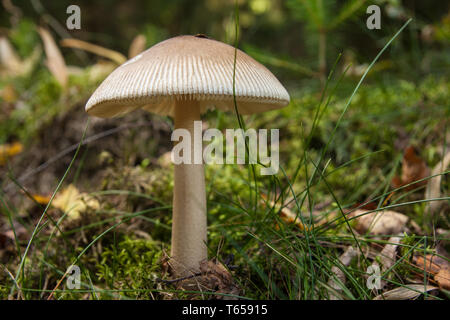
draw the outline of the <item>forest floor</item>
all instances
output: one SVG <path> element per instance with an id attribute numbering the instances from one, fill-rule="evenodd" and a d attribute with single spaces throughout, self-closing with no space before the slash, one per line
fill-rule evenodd
<path id="1" fill-rule="evenodd" d="M 35 299 L 182 299 L 448 299 L 450 295 L 450 219 L 449 190 L 450 134 L 447 130 L 449 117 L 450 81 L 446 75 L 427 75 L 413 80 L 382 67 L 370 73 L 352 97 L 361 75 L 348 75 L 339 80 L 345 66 L 340 61 L 326 91 L 321 90 L 316 80 L 302 81 L 302 88 L 290 83 L 291 104 L 283 109 L 244 117 L 246 128 L 280 129 L 280 171 L 275 176 L 262 176 L 248 165 L 206 165 L 209 259 L 189 291 L 182 281 L 173 281 L 167 261 L 170 250 L 173 177 L 173 165 L 170 160 L 172 121 L 140 110 L 120 118 L 107 120 L 91 118 L 84 111 L 85 102 L 101 81 L 115 66 L 113 62 L 101 62 L 85 68 L 70 69 L 66 85 L 62 85 L 43 63 L 43 52 L 31 53 L 26 60 L 33 64 L 28 73 L 16 70 L 1 80 L 0 149 L 0 266 L 0 298 Z M 204 128 L 238 128 L 237 115 L 214 110 L 203 116 Z M 81 271 L 81 289 L 69 289 L 67 269 L 74 264 Z"/>

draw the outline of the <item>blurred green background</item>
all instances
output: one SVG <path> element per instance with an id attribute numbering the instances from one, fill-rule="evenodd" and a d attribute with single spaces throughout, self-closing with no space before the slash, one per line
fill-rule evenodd
<path id="1" fill-rule="evenodd" d="M 300 65 L 311 71 L 319 71 L 320 65 L 318 49 L 321 35 L 325 37 L 325 62 L 327 71 L 339 53 L 347 53 L 350 59 L 363 62 L 370 61 L 395 31 L 410 17 L 415 18 L 405 35 L 393 44 L 388 57 L 393 60 L 395 67 L 405 72 L 405 76 L 419 78 L 427 72 L 445 72 L 448 65 L 448 55 L 435 57 L 436 51 L 445 51 L 449 38 L 449 5 L 446 1 L 355 0 L 345 1 L 323 0 L 238 0 L 240 33 L 240 43 L 242 47 L 261 54 L 265 53 Z M 27 55 L 39 40 L 31 25 L 46 25 L 53 29 L 56 38 L 76 37 L 126 54 L 133 38 L 138 34 L 145 34 L 148 46 L 167 38 L 182 34 L 194 34 L 201 33 L 228 43 L 234 43 L 235 30 L 234 25 L 234 0 L 217 0 L 199 1 L 177 0 L 148 1 L 140 0 L 119 1 L 114 0 L 92 1 L 47 1 L 43 0 L 15 1 L 5 0 L 4 4 L 11 3 L 16 7 L 8 6 L 1 13 L 0 25 L 5 33 L 10 28 L 27 34 L 25 40 L 16 36 L 14 41 L 22 55 Z M 366 9 L 371 3 L 381 6 L 381 30 L 368 30 L 366 26 Z M 81 7 L 81 30 L 67 30 L 64 25 L 68 16 L 66 9 L 71 3 Z M 89 64 L 92 59 L 76 56 L 68 49 L 63 50 L 68 64 Z M 284 68 L 287 78 L 298 79 L 298 68 L 289 72 Z"/>

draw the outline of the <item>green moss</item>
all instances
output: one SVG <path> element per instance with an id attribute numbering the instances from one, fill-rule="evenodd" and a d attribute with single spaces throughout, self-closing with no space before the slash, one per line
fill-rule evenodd
<path id="1" fill-rule="evenodd" d="M 136 298 L 151 298 L 152 294 L 148 290 L 157 289 L 156 280 L 161 274 L 161 260 L 162 252 L 161 248 L 158 244 L 151 240 L 135 239 L 131 237 L 125 236 L 122 240 L 105 248 L 101 255 L 101 260 L 96 264 L 98 281 L 104 282 L 108 285 L 110 289 L 129 290 L 139 290 L 135 292 L 123 292 L 124 296 Z"/>
<path id="2" fill-rule="evenodd" d="M 9 35 L 10 40 L 14 46 L 18 51 L 19 55 L 24 58 L 30 55 L 35 47 L 39 44 L 40 40 L 37 32 L 36 25 L 31 21 L 27 19 L 21 19 L 15 28 L 11 32 Z"/>

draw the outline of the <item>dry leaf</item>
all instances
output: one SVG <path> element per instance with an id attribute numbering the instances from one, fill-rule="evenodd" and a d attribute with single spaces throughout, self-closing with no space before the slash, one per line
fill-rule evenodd
<path id="1" fill-rule="evenodd" d="M 337 295 L 343 291 L 342 285 L 346 283 L 346 278 L 345 274 L 339 266 L 333 266 L 331 270 L 333 274 L 330 278 L 327 284 L 334 290 L 329 290 L 329 300 L 339 300 L 343 299 Z M 349 266 L 353 258 L 358 255 L 358 251 L 353 248 L 354 247 L 349 246 L 345 251 L 339 258 L 340 263 L 345 267 Z"/>
<path id="2" fill-rule="evenodd" d="M 309 230 L 310 226 L 305 226 L 302 222 L 300 216 L 295 213 L 285 205 L 281 208 L 281 205 L 276 204 L 274 201 L 268 201 L 269 205 L 275 209 L 273 210 L 279 211 L 280 217 L 282 220 L 288 224 L 294 224 L 301 230 Z M 314 222 L 314 226 L 317 227 L 328 223 L 336 218 L 337 214 L 336 212 L 332 212 L 327 215 L 316 222 Z M 316 206 L 312 212 L 313 217 L 321 217 L 320 206 Z M 261 193 L 261 198 L 267 201 L 267 196 Z M 289 203 L 293 199 L 289 199 L 284 203 Z M 330 203 L 325 202 L 326 207 Z M 280 227 L 277 224 L 276 228 Z M 266 204 L 266 202 L 263 203 Z"/>
<path id="3" fill-rule="evenodd" d="M 65 47 L 69 47 L 73 48 L 80 49 L 90 52 L 109 59 L 115 62 L 119 65 L 123 63 L 128 59 L 123 55 L 116 51 L 112 50 L 77 39 L 63 39 L 60 44 Z"/>
<path id="4" fill-rule="evenodd" d="M 52 203 L 53 207 L 57 208 L 67 213 L 68 218 L 73 219 L 78 219 L 81 213 L 85 212 L 88 208 L 96 210 L 100 208 L 100 204 L 97 200 L 85 193 L 80 193 L 74 185 L 70 184 L 58 194 L 55 198 Z"/>
<path id="5" fill-rule="evenodd" d="M 438 273 L 440 271 L 441 267 L 437 262 L 436 264 L 436 256 L 429 254 L 424 257 L 420 255 L 414 256 L 413 261 L 420 269 L 425 270 L 429 273 L 434 275 Z"/>
<path id="6" fill-rule="evenodd" d="M 380 261 L 381 265 L 381 271 L 383 274 L 391 268 L 395 264 L 396 260 L 396 254 L 397 248 L 402 238 L 401 239 L 401 234 L 397 234 L 399 235 L 389 238 L 388 242 L 380 253 L 375 260 Z M 382 279 L 381 284 L 382 288 L 386 286 L 386 281 Z"/>
<path id="7" fill-rule="evenodd" d="M 286 207 L 283 207 L 280 212 L 280 216 L 282 220 L 289 224 L 294 223 L 299 229 L 303 230 L 308 229 L 308 226 L 304 226 L 299 216 Z M 276 204 L 272 201 L 270 201 L 270 205 L 273 206 Z"/>
<path id="8" fill-rule="evenodd" d="M 32 54 L 23 60 L 21 60 L 12 46 L 6 37 L 0 35 L 0 78 L 11 76 L 14 77 L 28 74 L 33 68 L 39 60 L 41 53 L 41 48 L 38 46 L 34 48 Z"/>
<path id="9" fill-rule="evenodd" d="M 381 270 L 383 273 L 390 269 L 395 263 L 396 261 L 396 251 L 398 246 L 402 239 L 401 234 L 397 234 L 399 235 L 389 238 L 388 242 L 378 256 L 380 261 L 382 265 Z"/>
<path id="10" fill-rule="evenodd" d="M 9 41 L 6 37 L 0 35 L 0 70 L 6 74 L 13 75 L 20 74 L 21 66 L 22 68 L 20 59 Z"/>
<path id="11" fill-rule="evenodd" d="M 200 265 L 200 269 L 204 276 L 203 276 L 206 286 L 218 293 L 227 294 L 238 295 L 240 291 L 238 287 L 234 284 L 233 278 L 231 274 L 220 262 L 208 261 L 203 261 Z M 237 299 L 232 297 L 220 295 L 217 295 L 216 298 L 226 300 Z"/>
<path id="12" fill-rule="evenodd" d="M 442 268 L 434 277 L 435 280 L 438 284 L 441 289 L 450 290 L 450 268 L 446 267 L 448 268 Z"/>
<path id="13" fill-rule="evenodd" d="M 450 164 L 450 151 L 445 156 L 443 160 L 438 163 L 433 169 L 431 175 L 435 176 L 428 181 L 425 193 L 425 199 L 433 199 L 441 197 L 441 190 L 440 192 L 441 185 L 442 175 L 438 175 L 446 171 Z M 442 204 L 445 203 L 445 199 L 440 201 L 427 201 L 426 205 L 428 214 L 433 214 L 437 212 Z"/>
<path id="14" fill-rule="evenodd" d="M 32 194 L 33 199 L 38 203 L 42 205 L 47 205 L 49 202 L 51 198 L 50 196 L 46 196 L 37 194 Z"/>
<path id="15" fill-rule="evenodd" d="M 419 157 L 413 147 L 409 145 L 405 150 L 402 163 L 402 173 L 401 177 L 394 177 L 392 181 L 393 188 L 398 188 L 402 186 L 410 184 L 418 180 L 424 179 L 430 175 L 430 170 L 427 166 L 424 160 Z M 405 188 L 405 190 L 411 190 L 427 184 L 427 180 L 424 180 L 413 184 Z"/>
<path id="16" fill-rule="evenodd" d="M 211 260 L 205 260 L 200 263 L 200 273 L 194 277 L 190 277 L 178 283 L 178 287 L 181 289 L 196 291 L 213 291 L 221 294 L 214 296 L 216 299 L 231 300 L 238 299 L 231 296 L 221 295 L 224 294 L 237 295 L 241 292 L 234 282 L 231 273 L 226 269 L 224 265 L 217 261 Z"/>
<path id="17" fill-rule="evenodd" d="M 308 227 L 303 225 L 299 216 L 293 212 L 287 207 L 285 205 L 280 209 L 281 206 L 276 204 L 274 201 L 269 201 L 269 205 L 274 208 L 274 210 L 280 211 L 280 218 L 288 224 L 294 223 L 296 226 L 302 230 L 308 229 Z M 263 200 L 267 200 L 267 196 L 263 194 L 261 195 Z"/>
<path id="18" fill-rule="evenodd" d="M 10 144 L 0 145 L 0 165 L 4 165 L 8 159 L 22 152 L 23 150 L 23 146 L 20 142 L 15 142 Z"/>
<path id="19" fill-rule="evenodd" d="M 393 211 L 387 210 L 371 212 L 366 210 L 359 209 L 349 214 L 350 217 L 354 218 L 355 222 L 355 229 L 360 233 L 364 233 L 368 232 L 373 235 L 391 235 L 398 234 L 404 231 L 406 224 L 409 219 L 406 215 Z"/>
<path id="20" fill-rule="evenodd" d="M 48 68 L 52 74 L 63 87 L 67 86 L 68 77 L 68 73 L 66 65 L 63 57 L 57 45 L 54 40 L 49 31 L 43 28 L 38 28 L 38 31 L 42 39 L 44 46 L 45 53 L 47 57 L 46 64 Z"/>
<path id="21" fill-rule="evenodd" d="M 441 289 L 450 290 L 450 263 L 448 260 L 436 255 L 429 254 L 424 257 L 420 255 L 414 256 L 413 261 L 421 270 L 426 270 L 428 273 L 433 275 L 435 280 Z M 438 246 L 436 249 L 437 253 L 443 256 L 447 256 L 447 254 L 441 246 Z"/>
<path id="22" fill-rule="evenodd" d="M 146 46 L 146 39 L 144 35 L 140 34 L 133 39 L 129 49 L 128 58 L 130 59 L 134 57 L 145 50 Z"/>
<path id="23" fill-rule="evenodd" d="M 210 261 L 202 261 L 200 264 L 200 271 L 205 274 L 214 274 L 214 276 L 220 278 L 221 281 L 225 283 L 229 283 L 233 281 L 233 279 L 229 271 L 219 262 L 217 262 L 209 260 Z"/>
<path id="24" fill-rule="evenodd" d="M 374 298 L 373 300 L 409 300 L 418 298 L 423 293 L 438 289 L 437 287 L 431 286 L 425 286 L 421 284 L 409 284 L 403 287 L 399 287 L 389 291 L 383 293 Z"/>

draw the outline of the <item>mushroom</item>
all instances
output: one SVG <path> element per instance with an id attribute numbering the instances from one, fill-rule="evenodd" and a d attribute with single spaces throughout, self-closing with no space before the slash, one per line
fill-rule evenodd
<path id="1" fill-rule="evenodd" d="M 262 65 L 241 51 L 231 46 L 202 35 L 193 36 L 185 35 L 166 40 L 157 44 L 119 66 L 104 80 L 89 99 L 85 108 L 89 115 L 105 118 L 115 117 L 140 108 L 158 114 L 174 117 L 175 128 L 188 130 L 191 138 L 191 159 L 200 159 L 200 164 L 175 164 L 174 169 L 173 220 L 172 226 L 171 265 L 176 276 L 185 276 L 199 271 L 200 262 L 207 259 L 207 225 L 205 184 L 202 147 L 194 144 L 194 121 L 201 121 L 200 115 L 207 110 L 215 107 L 226 111 L 233 111 L 235 97 L 240 114 L 250 114 L 280 108 L 289 103 L 289 94 L 272 73 Z M 233 91 L 233 76 L 235 54 L 236 52 L 235 82 Z"/>

